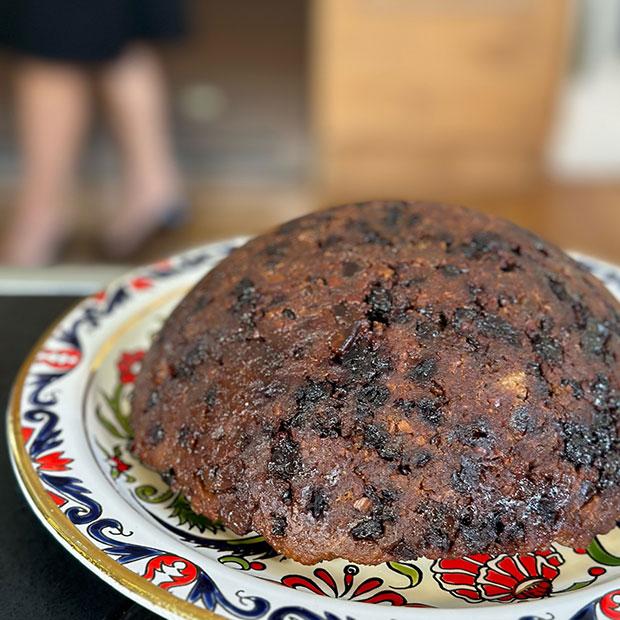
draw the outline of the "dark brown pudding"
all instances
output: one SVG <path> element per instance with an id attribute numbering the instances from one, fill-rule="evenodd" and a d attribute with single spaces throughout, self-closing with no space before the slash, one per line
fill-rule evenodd
<path id="1" fill-rule="evenodd" d="M 596 534 L 611 530 L 620 512 L 620 305 L 595 278 L 563 252 L 513 224 L 460 208 L 425 203 L 369 202 L 311 214 L 254 239 L 222 261 L 186 297 L 169 318 L 146 357 L 132 403 L 136 454 L 147 464 L 171 477 L 173 487 L 185 493 L 195 511 L 220 521 L 239 534 L 257 530 L 278 551 L 305 564 L 338 557 L 361 563 L 534 550 L 554 542 L 583 546 Z"/>

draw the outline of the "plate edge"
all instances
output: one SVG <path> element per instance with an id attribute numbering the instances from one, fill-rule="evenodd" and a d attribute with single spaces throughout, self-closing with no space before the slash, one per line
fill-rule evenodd
<path id="1" fill-rule="evenodd" d="M 47 494 L 32 465 L 21 436 L 20 403 L 26 377 L 40 348 L 50 337 L 58 326 L 91 297 L 84 297 L 75 303 L 49 326 L 37 340 L 21 365 L 12 386 L 6 416 L 7 440 L 12 468 L 21 490 L 39 520 L 67 551 L 112 587 L 130 598 L 132 594 L 139 597 L 138 603 L 147 608 L 146 602 L 154 606 L 154 610 L 170 618 L 182 618 L 190 620 L 228 620 L 228 617 L 193 605 L 156 586 L 114 560 L 97 547 L 68 519 Z M 576 255 L 619 270 L 619 266 L 599 258 L 570 251 L 571 256 Z M 129 275 L 137 273 L 150 265 L 143 265 L 131 269 L 125 274 L 109 283 L 107 287 L 126 280 Z M 436 612 L 472 612 L 470 608 L 425 609 L 430 615 Z M 496 612 L 502 606 L 490 606 L 476 609 L 478 613 Z M 531 601 L 520 605 L 524 612 L 539 601 Z M 596 602 L 608 590 L 603 590 L 588 602 Z M 617 584 L 612 582 L 607 585 L 612 588 Z"/>
<path id="2" fill-rule="evenodd" d="M 108 584 L 126 596 L 133 594 L 140 598 L 139 603 L 144 607 L 146 602 L 170 618 L 183 618 L 189 620 L 228 620 L 227 617 L 206 609 L 202 609 L 163 590 L 114 560 L 97 547 L 76 527 L 67 518 L 47 494 L 32 465 L 21 437 L 20 403 L 26 377 L 39 350 L 63 321 L 90 298 L 85 297 L 74 304 L 49 326 L 36 341 L 20 367 L 12 386 L 7 409 L 7 434 L 8 450 L 13 471 L 22 492 L 45 528 L 78 560 L 96 573 Z"/>

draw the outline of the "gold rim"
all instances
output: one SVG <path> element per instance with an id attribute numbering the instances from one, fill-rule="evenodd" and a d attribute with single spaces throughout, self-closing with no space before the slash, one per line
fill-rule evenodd
<path id="1" fill-rule="evenodd" d="M 30 352 L 20 368 L 12 390 L 9 406 L 8 435 L 11 454 L 17 474 L 30 499 L 36 508 L 37 515 L 48 527 L 70 550 L 98 573 L 106 577 L 106 581 L 138 596 L 142 605 L 151 604 L 159 609 L 187 619 L 220 620 L 225 617 L 212 611 L 200 608 L 160 588 L 109 557 L 74 526 L 49 496 L 41 483 L 29 457 L 21 433 L 20 404 L 26 378 L 36 355 L 59 325 L 82 304 L 83 299 L 67 311 L 44 332 Z"/>
<path id="2" fill-rule="evenodd" d="M 48 327 L 37 341 L 22 364 L 12 387 L 7 413 L 7 430 L 9 451 L 16 475 L 29 500 L 34 506 L 36 515 L 70 552 L 100 576 L 105 576 L 105 581 L 125 595 L 134 594 L 139 597 L 138 603 L 148 608 L 148 604 L 155 606 L 158 610 L 171 613 L 178 617 L 190 620 L 228 620 L 225 616 L 196 606 L 158 587 L 111 558 L 95 545 L 72 523 L 52 500 L 43 486 L 32 464 L 22 438 L 21 427 L 20 404 L 26 378 L 37 354 L 59 325 L 89 298 L 85 298 L 77 302 Z M 594 586 L 591 591 L 594 601 L 620 584 L 620 580 L 614 579 L 608 583 Z M 524 608 L 539 601 L 520 603 Z M 479 610 L 496 612 L 496 606 Z M 454 612 L 465 612 L 466 608 L 458 609 Z"/>

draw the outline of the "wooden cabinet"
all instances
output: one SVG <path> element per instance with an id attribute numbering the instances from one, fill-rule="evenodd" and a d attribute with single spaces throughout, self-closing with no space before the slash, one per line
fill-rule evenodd
<path id="1" fill-rule="evenodd" d="M 315 170 L 322 203 L 369 197 L 420 197 L 512 189 L 527 185 L 541 173 L 543 150 L 566 56 L 569 2 L 562 0 L 313 0 L 311 16 L 311 92 L 313 133 L 316 147 Z"/>

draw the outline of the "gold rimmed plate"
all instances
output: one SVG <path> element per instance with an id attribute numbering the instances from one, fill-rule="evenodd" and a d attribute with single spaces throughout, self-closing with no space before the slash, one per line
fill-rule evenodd
<path id="1" fill-rule="evenodd" d="M 482 618 L 530 619 L 535 618 L 620 618 L 620 528 L 596 539 L 585 550 L 552 545 L 545 551 L 517 556 L 480 554 L 453 560 L 394 562 L 372 567 L 336 560 L 307 567 L 276 554 L 259 535 L 238 536 L 192 511 L 182 495 L 172 492 L 163 479 L 130 455 L 129 400 L 144 352 L 162 323 L 189 288 L 243 240 L 239 239 L 198 248 L 128 274 L 97 294 L 82 301 L 45 334 L 24 363 L 15 384 L 8 413 L 9 435 L 13 464 L 21 486 L 32 507 L 45 526 L 76 557 L 108 583 L 141 604 L 169 618 L 242 618 L 250 620 L 345 620 L 349 618 L 384 620 L 470 618 L 473 610 Z M 616 295 L 620 296 L 620 269 L 602 262 L 579 257 Z"/>

